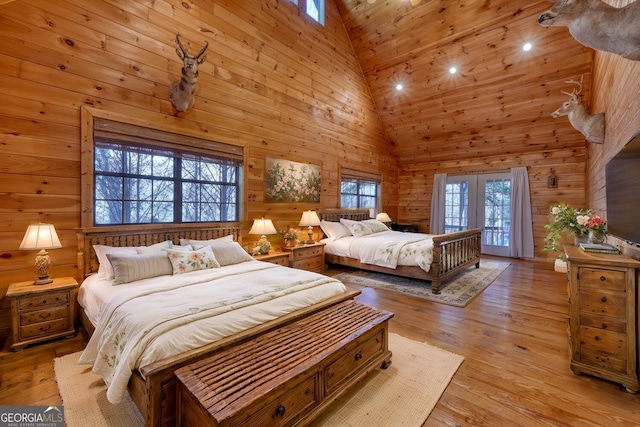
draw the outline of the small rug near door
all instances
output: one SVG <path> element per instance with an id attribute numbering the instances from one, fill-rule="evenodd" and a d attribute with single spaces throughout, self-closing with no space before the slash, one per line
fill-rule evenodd
<path id="1" fill-rule="evenodd" d="M 441 293 L 436 295 L 431 292 L 431 285 L 429 281 L 407 278 L 381 273 L 362 271 L 356 271 L 348 273 L 341 273 L 333 276 L 346 284 L 352 284 L 361 286 L 388 290 L 440 303 L 462 307 L 468 304 L 494 281 L 510 264 L 509 262 L 494 260 L 480 260 L 480 269 L 473 266 L 441 284 Z"/>
<path id="2" fill-rule="evenodd" d="M 389 347 L 393 353 L 391 366 L 384 370 L 376 370 L 351 391 L 334 403 L 324 415 L 314 422 L 312 426 L 349 426 L 353 427 L 392 426 L 421 426 L 435 406 L 455 373 L 464 360 L 462 356 L 394 334 L 389 334 Z M 106 387 L 101 377 L 92 373 L 90 367 L 77 364 L 80 352 L 54 359 L 56 378 L 64 406 L 66 427 L 135 427 L 144 425 L 142 417 L 130 399 L 114 406 L 106 400 Z"/>

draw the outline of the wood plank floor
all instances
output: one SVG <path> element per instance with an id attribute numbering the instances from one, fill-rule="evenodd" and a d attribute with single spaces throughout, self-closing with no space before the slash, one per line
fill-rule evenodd
<path id="1" fill-rule="evenodd" d="M 640 426 L 640 396 L 627 393 L 621 385 L 584 375 L 575 375 L 570 371 L 568 359 L 567 321 L 568 313 L 565 275 L 553 272 L 549 264 L 509 259 L 512 264 L 491 286 L 465 308 L 453 307 L 424 301 L 381 290 L 363 289 L 358 301 L 396 313 L 390 324 L 392 332 L 437 346 L 464 356 L 465 360 L 424 426 Z M 0 405 L 62 405 L 58 393 L 53 368 L 54 357 L 81 350 L 86 343 L 86 335 L 81 332 L 76 338 L 33 346 L 17 354 L 4 351 L 0 353 Z M 327 274 L 335 274 L 343 270 L 330 269 Z"/>

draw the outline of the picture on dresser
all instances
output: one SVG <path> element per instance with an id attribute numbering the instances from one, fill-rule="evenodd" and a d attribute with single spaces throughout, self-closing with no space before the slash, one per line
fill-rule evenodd
<path id="1" fill-rule="evenodd" d="M 302 163 L 273 158 L 266 158 L 265 177 L 265 202 L 320 202 L 321 178 L 321 166 L 306 163 Z"/>

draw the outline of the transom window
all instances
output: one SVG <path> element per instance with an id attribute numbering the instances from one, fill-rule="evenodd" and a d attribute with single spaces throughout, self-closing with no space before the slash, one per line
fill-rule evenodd
<path id="1" fill-rule="evenodd" d="M 293 3 L 297 5 L 302 5 L 306 14 L 317 22 L 324 26 L 325 22 L 325 0 L 289 0 Z"/>
<path id="2" fill-rule="evenodd" d="M 112 225 L 168 223 L 228 222 L 239 221 L 240 202 L 241 164 L 236 155 L 226 155 L 218 150 L 209 150 L 195 147 L 191 148 L 160 141 L 139 142 L 145 138 L 136 136 L 137 141 L 125 141 L 127 130 L 144 129 L 133 125 L 118 124 L 109 129 L 100 128 L 101 123 L 109 128 L 114 122 L 102 121 L 94 134 L 94 163 L 93 167 L 94 225 Z M 149 129 L 152 139 L 159 132 Z M 208 142 L 218 147 L 224 145 Z"/>
<path id="3" fill-rule="evenodd" d="M 369 176 L 363 176 L 369 174 L 361 174 L 357 171 L 353 171 L 343 170 L 342 173 L 340 193 L 340 206 L 344 208 L 365 208 L 372 209 L 375 213 L 379 205 L 379 191 L 380 183 L 379 179 Z"/>

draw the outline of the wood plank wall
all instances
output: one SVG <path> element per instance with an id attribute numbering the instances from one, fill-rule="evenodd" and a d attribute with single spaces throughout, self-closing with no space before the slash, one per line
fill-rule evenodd
<path id="1" fill-rule="evenodd" d="M 270 217 L 279 230 L 298 223 L 303 210 L 338 206 L 339 167 L 347 167 L 381 174 L 383 199 L 386 207 L 397 206 L 397 160 L 385 136 L 353 50 L 333 1 L 326 2 L 326 26 L 315 23 L 291 2 L 275 0 L 236 1 L 186 0 L 20 0 L 0 5 L 0 129 L 2 153 L 0 160 L 0 298 L 10 282 L 34 279 L 33 261 L 36 252 L 17 249 L 29 223 L 48 222 L 55 224 L 64 248 L 50 251 L 53 276 L 76 276 L 76 230 L 80 225 L 80 109 L 83 105 L 151 123 L 163 123 L 166 128 L 183 126 L 191 134 L 244 147 L 246 189 L 244 193 L 243 228 L 245 235 L 253 218 Z M 264 202 L 264 168 L 266 156 L 322 165 L 322 191 L 320 204 L 269 204 Z M 208 40 L 207 61 L 201 65 L 194 109 L 178 114 L 168 99 L 168 86 L 179 78 L 182 64 L 176 54 L 175 33 L 180 32 L 186 48 L 193 54 Z M 7 335 L 10 323 L 7 300 L 0 300 L 0 335 Z"/>

